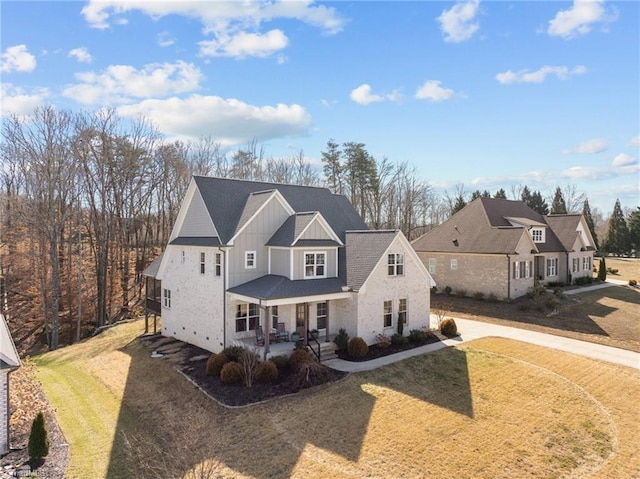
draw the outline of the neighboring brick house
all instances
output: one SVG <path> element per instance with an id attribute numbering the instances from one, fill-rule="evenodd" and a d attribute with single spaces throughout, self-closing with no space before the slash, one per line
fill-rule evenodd
<path id="1" fill-rule="evenodd" d="M 440 225 L 414 241 L 412 245 L 442 291 L 447 285 L 454 290 L 464 290 L 468 296 L 480 291 L 485 295 L 493 294 L 499 299 L 509 299 L 524 295 L 533 285 L 536 278 L 544 283 L 557 282 L 569 284 L 578 277 L 592 275 L 594 247 L 595 243 L 582 215 L 540 215 L 520 201 L 488 198 L 478 198 Z"/>
<path id="2" fill-rule="evenodd" d="M 430 305 L 429 290 L 434 281 L 401 231 L 370 231 L 347 199 L 324 188 L 277 184 L 196 176 L 191 181 L 165 251 L 145 272 L 148 278 L 148 310 L 162 317 L 162 334 L 217 352 L 239 341 L 250 341 L 259 326 L 266 332 L 281 322 L 289 332 L 296 332 L 306 339 L 308 331 L 317 330 L 321 339 L 328 341 L 341 328 L 345 328 L 351 337 L 360 336 L 371 345 L 379 333 L 390 335 L 396 332 L 398 317 L 406 318 L 406 330 L 430 326 Z"/>
<path id="3" fill-rule="evenodd" d="M 9 374 L 21 366 L 21 362 L 5 320 L 4 316 L 0 314 L 0 455 L 6 454 L 10 451 L 9 422 L 11 414 L 9 400 Z"/>

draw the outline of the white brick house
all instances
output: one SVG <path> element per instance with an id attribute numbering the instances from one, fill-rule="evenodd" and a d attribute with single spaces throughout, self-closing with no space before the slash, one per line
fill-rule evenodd
<path id="1" fill-rule="evenodd" d="M 279 323 L 284 323 L 286 331 L 298 333 L 304 340 L 308 331 L 317 330 L 321 339 L 327 341 L 343 327 L 351 337 L 360 336 L 371 345 L 379 333 L 392 334 L 396 332 L 399 317 L 406 319 L 405 335 L 411 329 L 430 327 L 430 305 L 429 290 L 434 281 L 400 230 L 370 231 L 346 198 L 322 188 L 194 176 L 190 184 L 165 251 L 145 272 L 157 287 L 147 293 L 149 310 L 162 316 L 162 333 L 215 352 L 237 342 L 254 338 L 257 327 L 269 332 Z"/>
<path id="2" fill-rule="evenodd" d="M 0 314 L 0 455 L 7 454 L 10 450 L 9 427 L 9 421 L 11 413 L 9 403 L 9 374 L 21 366 L 21 362 L 5 320 L 4 316 Z"/>

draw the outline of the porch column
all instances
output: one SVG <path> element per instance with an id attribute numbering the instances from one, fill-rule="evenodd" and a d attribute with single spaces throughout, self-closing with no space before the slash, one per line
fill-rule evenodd
<path id="1" fill-rule="evenodd" d="M 305 312 L 304 325 L 305 323 L 304 330 L 305 328 L 304 335 L 304 347 L 308 346 L 308 336 L 307 332 L 309 329 L 309 304 L 310 303 L 306 302 L 304 304 Z"/>
<path id="2" fill-rule="evenodd" d="M 326 304 L 326 309 L 325 330 L 325 342 L 330 342 L 329 336 L 330 322 L 330 303 L 327 299 Z"/>
<path id="3" fill-rule="evenodd" d="M 265 346 L 264 349 L 264 362 L 267 358 L 267 355 L 270 351 L 270 332 L 271 328 L 269 323 L 271 314 L 271 308 L 272 307 L 268 306 L 264 309 L 266 316 L 264 323 L 261 321 L 263 330 Z M 262 308 L 260 308 L 260 313 L 262 316 Z"/>

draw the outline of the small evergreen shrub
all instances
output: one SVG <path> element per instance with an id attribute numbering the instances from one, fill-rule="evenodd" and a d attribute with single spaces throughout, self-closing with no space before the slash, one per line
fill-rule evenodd
<path id="1" fill-rule="evenodd" d="M 387 336 L 383 333 L 376 335 L 376 343 L 379 348 L 383 348 L 384 349 L 388 348 L 391 344 L 391 338 Z"/>
<path id="2" fill-rule="evenodd" d="M 290 357 L 287 355 L 280 355 L 269 358 L 271 359 L 269 360 L 274 363 L 278 370 L 280 374 L 281 374 L 289 369 L 290 365 Z"/>
<path id="3" fill-rule="evenodd" d="M 363 357 L 367 355 L 369 349 L 367 344 L 362 338 L 358 337 L 350 338 L 347 348 L 348 355 L 354 358 L 358 358 Z M 393 336 L 392 341 L 393 343 Z"/>
<path id="4" fill-rule="evenodd" d="M 598 278 L 601 281 L 606 281 L 607 269 L 605 259 L 606 258 L 602 257 L 599 263 Z"/>
<path id="5" fill-rule="evenodd" d="M 49 452 L 49 442 L 47 429 L 44 414 L 40 411 L 34 420 L 33 420 L 28 441 L 28 453 L 31 460 L 39 460 L 47 456 Z"/>
<path id="6" fill-rule="evenodd" d="M 594 279 L 590 276 L 584 276 L 582 277 L 578 277 L 574 279 L 574 284 L 580 286 L 588 284 L 592 284 Z"/>
<path id="7" fill-rule="evenodd" d="M 560 288 L 565 286 L 564 282 L 560 281 L 552 281 L 547 283 L 547 287 L 550 288 Z"/>
<path id="8" fill-rule="evenodd" d="M 494 303 L 498 301 L 497 295 L 493 293 L 489 293 L 487 296 L 487 301 L 491 303 Z"/>
<path id="9" fill-rule="evenodd" d="M 220 376 L 221 381 L 225 384 L 236 384 L 240 382 L 243 378 L 243 372 L 242 367 L 239 363 L 235 362 L 227 362 L 222 368 Z"/>
<path id="10" fill-rule="evenodd" d="M 553 310 L 555 309 L 559 306 L 560 302 L 559 300 L 554 297 L 550 297 L 552 298 L 547 299 L 546 303 L 546 307 L 551 310 Z"/>
<path id="11" fill-rule="evenodd" d="M 289 364 L 292 371 L 296 372 L 300 370 L 301 366 L 305 363 L 313 361 L 311 354 L 305 348 L 295 349 L 289 359 Z"/>
<path id="12" fill-rule="evenodd" d="M 633 279 L 630 279 L 628 283 L 631 286 L 636 286 L 637 284 L 637 280 Z"/>
<path id="13" fill-rule="evenodd" d="M 396 333 L 392 335 L 391 339 L 391 343 L 394 345 L 402 345 L 407 343 L 408 342 L 408 338 L 407 338 L 402 335 L 398 333 Z"/>
<path id="14" fill-rule="evenodd" d="M 210 376 L 219 376 L 222 369 L 225 364 L 229 362 L 228 358 L 224 352 L 217 354 L 213 353 L 209 358 L 206 365 L 206 374 Z"/>
<path id="15" fill-rule="evenodd" d="M 401 335 L 403 335 L 404 324 L 404 320 L 399 315 L 397 323 L 397 333 Z"/>
<path id="16" fill-rule="evenodd" d="M 466 292 L 467 293 L 465 289 L 459 289 L 455 291 L 455 296 L 459 298 L 462 298 L 466 296 Z"/>
<path id="17" fill-rule="evenodd" d="M 607 273 L 614 275 L 617 275 L 619 270 L 618 269 L 610 268 L 612 267 L 607 267 L 606 269 Z"/>
<path id="18" fill-rule="evenodd" d="M 526 303 L 522 302 L 517 305 L 517 309 L 520 311 L 525 311 L 529 310 L 529 305 Z"/>
<path id="19" fill-rule="evenodd" d="M 275 363 L 270 360 L 259 363 L 256 367 L 255 374 L 256 381 L 264 383 L 273 382 L 277 380 L 278 376 L 278 369 Z"/>
<path id="20" fill-rule="evenodd" d="M 484 293 L 479 291 L 473 294 L 473 298 L 480 301 L 484 300 Z"/>
<path id="21" fill-rule="evenodd" d="M 441 323 L 440 327 L 440 331 L 443 335 L 448 336 L 453 336 L 457 335 L 457 326 L 454 319 L 452 318 L 447 318 Z"/>
<path id="22" fill-rule="evenodd" d="M 416 329 L 412 330 L 411 329 L 408 339 L 409 342 L 415 344 L 422 344 L 427 342 L 434 334 L 425 329 Z"/>
<path id="23" fill-rule="evenodd" d="M 430 293 L 432 294 L 436 294 L 437 292 L 437 286 L 432 286 L 430 289 Z"/>
<path id="24" fill-rule="evenodd" d="M 221 352 L 225 354 L 229 361 L 234 362 L 239 361 L 243 354 L 245 349 L 243 346 L 236 345 L 234 346 L 230 346 L 226 348 Z"/>
<path id="25" fill-rule="evenodd" d="M 337 346 L 339 351 L 346 351 L 348 346 L 349 340 L 349 336 L 345 329 L 341 327 L 337 335 L 334 339 L 334 342 Z"/>
<path id="26" fill-rule="evenodd" d="M 444 289 L 445 294 L 448 296 L 452 293 L 452 288 L 450 286 L 446 286 Z"/>

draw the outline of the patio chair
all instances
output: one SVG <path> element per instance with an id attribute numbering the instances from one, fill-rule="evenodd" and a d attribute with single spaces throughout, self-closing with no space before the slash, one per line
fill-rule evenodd
<path id="1" fill-rule="evenodd" d="M 256 341 L 256 345 L 259 346 L 264 346 L 265 344 L 265 340 L 264 333 L 262 327 L 259 327 L 255 329 Z"/>
<path id="2" fill-rule="evenodd" d="M 278 342 L 281 341 L 289 341 L 289 332 L 285 330 L 285 324 L 283 323 L 278 323 L 277 326 L 277 333 L 276 337 Z"/>

